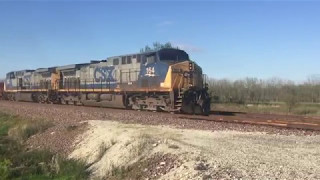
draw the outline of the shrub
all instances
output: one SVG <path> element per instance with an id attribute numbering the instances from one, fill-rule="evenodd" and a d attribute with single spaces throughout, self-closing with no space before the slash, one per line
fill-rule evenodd
<path id="1" fill-rule="evenodd" d="M 121 166 L 119 167 L 112 164 L 111 169 L 111 176 L 117 179 L 124 179 L 126 176 L 128 172 L 128 168 L 127 168 L 123 166 Z"/>
<path id="2" fill-rule="evenodd" d="M 318 110 L 318 108 L 314 107 L 300 107 L 295 109 L 294 110 L 294 114 L 303 115 L 313 114 L 317 114 Z"/>
<path id="3" fill-rule="evenodd" d="M 63 159 L 63 160 L 59 160 L 60 171 L 59 172 L 56 177 L 57 177 L 60 179 L 66 179 L 83 180 L 88 179 L 90 172 L 85 169 L 87 168 L 85 162 L 76 160 L 68 159 L 69 160 Z"/>
<path id="4" fill-rule="evenodd" d="M 15 124 L 13 128 L 10 129 L 9 134 L 10 136 L 16 140 L 21 141 L 23 141 L 35 134 L 43 132 L 52 126 L 52 123 L 48 121 L 44 120 L 36 119 L 38 120 L 32 120 L 28 121 L 24 120 L 19 121 Z"/>
<path id="5" fill-rule="evenodd" d="M 0 113 L 0 136 L 4 136 L 7 135 L 9 130 L 12 126 L 14 124 L 18 121 L 18 117 L 16 116 L 11 115 L 1 112 Z"/>
<path id="6" fill-rule="evenodd" d="M 10 160 L 6 159 L 2 160 L 4 161 L 0 161 L 0 175 L 1 179 L 8 179 L 9 175 L 10 171 L 9 173 L 9 169 L 11 165 L 11 164 Z"/>

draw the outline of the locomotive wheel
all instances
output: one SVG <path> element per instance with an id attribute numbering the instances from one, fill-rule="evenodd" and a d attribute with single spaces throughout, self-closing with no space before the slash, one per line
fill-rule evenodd
<path id="1" fill-rule="evenodd" d="M 68 103 L 64 100 L 63 96 L 60 100 L 60 101 L 62 105 L 66 105 Z"/>
<path id="2" fill-rule="evenodd" d="M 76 101 L 74 102 L 76 106 L 82 106 L 83 104 L 82 105 L 81 101 Z"/>
<path id="3" fill-rule="evenodd" d="M 48 99 L 48 102 L 52 104 L 58 104 L 59 102 L 58 95 L 55 93 L 51 93 Z"/>
<path id="4" fill-rule="evenodd" d="M 10 101 L 15 101 L 15 95 L 14 94 L 10 94 L 10 99 L 9 97 Z"/>
<path id="5" fill-rule="evenodd" d="M 39 94 L 38 97 L 38 102 L 41 103 L 46 103 L 48 98 L 47 97 L 47 96 L 43 94 Z"/>

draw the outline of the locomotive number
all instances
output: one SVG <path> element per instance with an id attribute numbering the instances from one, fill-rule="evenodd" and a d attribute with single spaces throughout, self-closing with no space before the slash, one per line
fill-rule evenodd
<path id="1" fill-rule="evenodd" d="M 155 71 L 154 67 L 147 67 L 146 70 L 146 76 L 151 76 L 149 77 L 154 76 L 155 76 Z"/>

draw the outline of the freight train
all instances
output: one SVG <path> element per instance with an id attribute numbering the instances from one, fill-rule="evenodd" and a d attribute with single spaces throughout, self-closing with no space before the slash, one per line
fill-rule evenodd
<path id="1" fill-rule="evenodd" d="M 27 70 L 15 71 L 7 73 L 4 85 L 4 89 L 3 98 L 7 100 L 32 102 L 65 104 L 91 106 L 156 111 L 178 112 L 196 114 L 208 115 L 210 111 L 210 98 L 205 85 L 202 70 L 195 62 L 190 60 L 188 54 L 182 50 L 170 48 L 166 48 L 160 50 L 142 53 L 129 54 L 110 57 L 104 60 L 92 61 L 90 63 L 76 64 L 46 68 L 41 68 L 34 70 Z"/>
<path id="2" fill-rule="evenodd" d="M 0 98 L 1 100 L 4 92 L 4 82 L 0 80 Z"/>

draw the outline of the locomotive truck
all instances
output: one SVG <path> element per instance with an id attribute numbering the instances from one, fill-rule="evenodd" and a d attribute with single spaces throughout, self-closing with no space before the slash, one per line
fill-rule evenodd
<path id="1" fill-rule="evenodd" d="M 142 53 L 136 53 L 110 57 L 104 60 L 92 61 L 90 63 L 76 64 L 31 70 L 14 71 L 7 73 L 4 85 L 4 97 L 6 100 L 44 103 L 50 103 L 93 106 L 141 110 L 160 111 L 177 112 L 208 115 L 210 111 L 210 99 L 204 81 L 202 70 L 195 62 L 190 60 L 188 54 L 182 50 L 170 48 L 160 50 Z"/>

